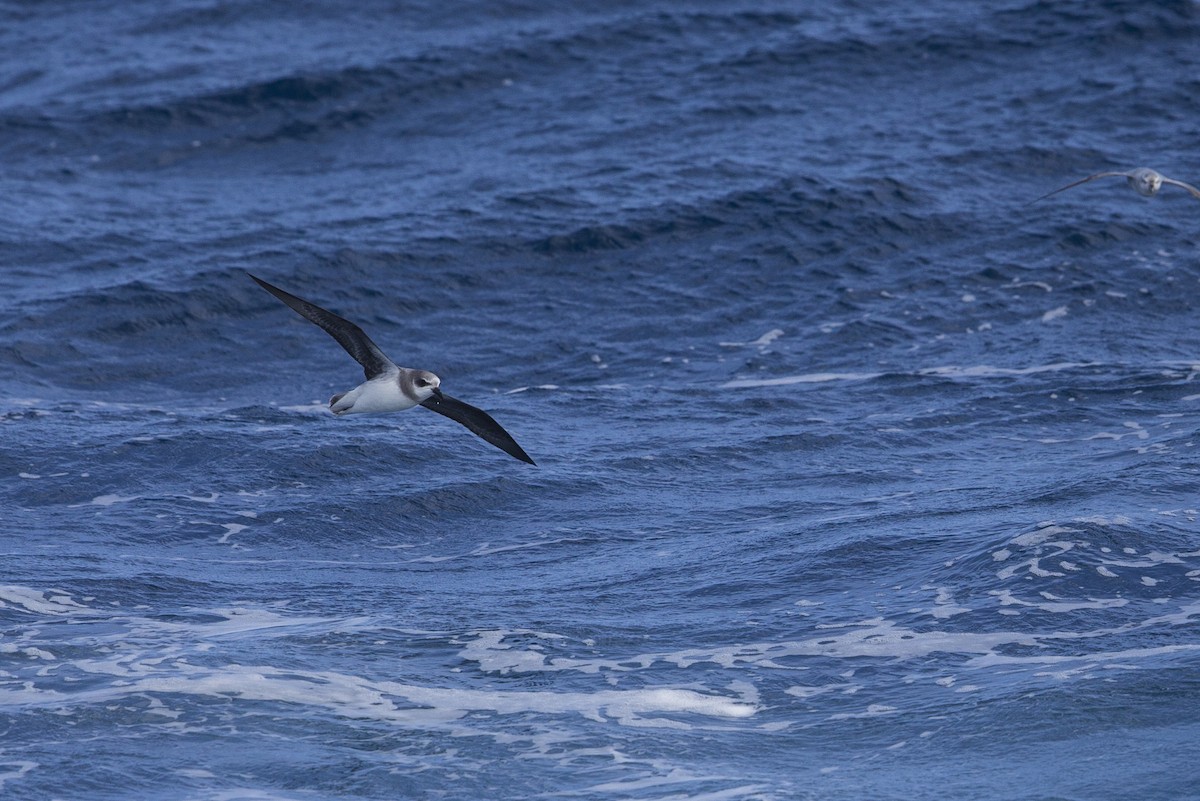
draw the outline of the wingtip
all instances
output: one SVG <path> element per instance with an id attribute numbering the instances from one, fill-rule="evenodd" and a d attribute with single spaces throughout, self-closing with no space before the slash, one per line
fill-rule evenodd
<path id="1" fill-rule="evenodd" d="M 279 298 L 279 290 L 271 284 L 246 270 L 246 275 L 252 279 L 260 288 Z"/>
<path id="2" fill-rule="evenodd" d="M 507 431 L 485 411 L 443 393 L 438 395 L 431 396 L 420 402 L 421 406 L 444 416 L 464 426 L 481 439 L 517 460 L 536 466 L 536 462 L 532 459 Z"/>
<path id="3" fill-rule="evenodd" d="M 516 459 L 534 466 L 538 465 L 524 450 L 522 447 L 509 437 L 510 441 L 506 443 L 492 442 L 491 443 Z"/>

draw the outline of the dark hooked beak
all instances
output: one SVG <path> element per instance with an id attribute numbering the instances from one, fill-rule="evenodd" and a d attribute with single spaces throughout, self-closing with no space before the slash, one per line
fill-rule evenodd
<path id="1" fill-rule="evenodd" d="M 434 387 L 431 391 L 433 397 L 436 397 L 439 401 L 443 399 L 443 395 L 439 387 Z"/>

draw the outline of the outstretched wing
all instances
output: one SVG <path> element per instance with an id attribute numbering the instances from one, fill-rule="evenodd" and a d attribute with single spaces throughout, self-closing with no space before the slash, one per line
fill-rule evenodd
<path id="1" fill-rule="evenodd" d="M 328 333 L 357 361 L 362 365 L 367 380 L 383 373 L 393 371 L 396 367 L 358 326 L 333 313 L 289 293 L 253 275 L 248 273 L 253 280 L 296 312 Z"/>
<path id="2" fill-rule="evenodd" d="M 1170 184 L 1185 189 L 1194 197 L 1200 199 L 1200 190 L 1193 186 L 1184 182 L 1168 178 L 1164 176 L 1161 183 Z"/>
<path id="3" fill-rule="evenodd" d="M 1058 193 L 1102 177 L 1131 177 L 1131 173 L 1127 172 L 1101 172 L 1076 181 L 1054 190 L 1031 201 L 1025 205 L 1030 205 Z"/>
<path id="4" fill-rule="evenodd" d="M 443 394 L 432 396 L 422 402 L 422 406 L 445 416 L 461 424 L 478 436 L 517 459 L 532 464 L 536 464 L 515 441 L 492 417 L 482 410 Z"/>

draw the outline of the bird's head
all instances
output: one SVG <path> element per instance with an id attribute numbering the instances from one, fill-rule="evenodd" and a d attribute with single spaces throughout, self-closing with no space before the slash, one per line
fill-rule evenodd
<path id="1" fill-rule="evenodd" d="M 1129 175 L 1129 182 L 1138 193 L 1144 196 L 1153 196 L 1159 191 L 1162 185 L 1163 179 L 1162 175 L 1150 168 L 1139 168 Z"/>
<path id="2" fill-rule="evenodd" d="M 440 384 L 440 378 L 433 373 L 428 371 L 419 370 L 413 372 L 410 377 L 413 392 L 419 402 L 422 402 L 433 396 L 441 397 Z"/>

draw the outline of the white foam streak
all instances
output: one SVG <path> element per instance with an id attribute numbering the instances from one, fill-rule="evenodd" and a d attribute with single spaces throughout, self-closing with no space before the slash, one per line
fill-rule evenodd
<path id="1" fill-rule="evenodd" d="M 1041 320 L 1043 324 L 1068 315 L 1068 306 L 1060 306 L 1046 312 L 1042 315 Z"/>
<path id="2" fill-rule="evenodd" d="M 742 388 L 780 386 L 804 383 L 821 383 L 837 381 L 857 381 L 868 380 L 880 377 L 883 373 L 813 373 L 807 374 L 766 379 L 734 379 L 723 384 L 721 388 Z"/>
<path id="3" fill-rule="evenodd" d="M 1200 651 L 1200 644 L 1177 644 L 1148 648 L 1120 650 L 1098 654 L 1010 656 L 992 653 L 973 658 L 967 664 L 974 667 L 985 668 L 1020 665 L 1025 666 L 1039 666 L 1073 664 L 1083 664 L 1093 668 L 1104 665 L 1117 666 L 1127 669 L 1136 669 L 1136 664 L 1118 665 L 1112 663 L 1134 663 L 1167 655 Z"/>
<path id="4" fill-rule="evenodd" d="M 9 761 L 0 763 L 0 791 L 4 788 L 5 782 L 13 780 L 19 780 L 39 766 L 38 763 L 30 761 Z"/>
<path id="5" fill-rule="evenodd" d="M 1063 362 L 1019 368 L 996 367 L 989 365 L 961 366 L 953 365 L 925 368 L 910 372 L 901 372 L 896 375 L 930 376 L 948 378 L 992 378 L 1026 376 L 1044 373 L 1096 367 L 1099 363 L 1083 363 Z M 761 379 L 748 378 L 731 380 L 720 386 L 728 389 L 780 386 L 805 383 L 820 383 L 836 381 L 862 381 L 876 379 L 887 374 L 882 372 L 844 373 L 831 372 L 827 373 L 812 373 Z"/>
<path id="6" fill-rule="evenodd" d="M 285 615 L 269 609 L 231 607 L 202 610 L 202 622 L 114 617 L 109 622 L 129 624 L 106 635 L 86 634 L 93 657 L 59 662 L 50 652 L 16 643 L 2 643 L 1 652 L 49 662 L 43 671 L 68 669 L 96 677 L 111 676 L 113 683 L 76 692 L 39 688 L 37 683 L 10 683 L 4 687 L 2 703 L 57 707 L 111 703 L 130 696 L 189 695 L 300 705 L 324 709 L 337 716 L 393 722 L 398 725 L 443 728 L 471 713 L 577 715 L 596 721 L 615 721 L 628 726 L 688 728 L 693 724 L 663 716 L 686 715 L 731 719 L 750 717 L 759 709 L 753 687 L 734 688 L 735 695 L 708 694 L 693 688 L 658 687 L 574 692 L 522 691 L 429 687 L 327 671 L 304 671 L 232 663 L 217 667 L 190 663 L 190 653 L 216 654 L 215 643 L 224 638 L 261 637 L 267 632 L 317 628 L 345 631 L 374 624 L 362 618 L 343 620 Z M 98 614 L 62 593 L 5 585 L 0 588 L 0 602 L 42 615 Z M 136 642 L 177 642 L 175 647 L 147 652 L 129 647 Z M 560 637 L 551 633 L 538 633 L 543 640 Z M 100 647 L 108 643 L 120 644 L 114 648 Z"/>
<path id="7" fill-rule="evenodd" d="M 467 553 L 439 555 L 427 555 L 407 560 L 411 563 L 441 563 L 466 558 L 474 558 L 513 551 L 517 551 L 585 541 L 581 538 L 562 537 L 542 539 L 508 545 L 493 545 L 488 542 L 482 543 Z"/>
<path id="8" fill-rule="evenodd" d="M 788 670 L 796 669 L 780 661 L 800 656 L 843 658 L 861 657 L 914 658 L 937 652 L 980 655 L 1006 643 L 1035 644 L 1040 636 L 1017 632 L 993 632 L 989 633 L 917 632 L 877 618 L 841 627 L 849 630 L 805 640 L 748 643 L 709 649 L 697 649 L 647 654 L 611 660 L 597 659 L 548 658 L 545 654 L 532 650 L 519 651 L 503 644 L 504 632 L 484 632 L 462 651 L 463 658 L 479 663 L 482 669 L 499 673 L 566 670 L 594 673 L 604 670 L 618 672 L 647 668 L 657 663 L 672 664 L 682 668 L 709 663 L 725 668 L 747 665 Z"/>
<path id="9" fill-rule="evenodd" d="M 104 494 L 106 495 L 96 496 L 89 503 L 73 504 L 69 505 L 69 508 L 78 508 L 91 505 L 105 507 L 128 502 L 138 500 L 140 496 L 122 496 L 115 494 Z"/>
<path id="10" fill-rule="evenodd" d="M 312 401 L 311 403 L 299 405 L 281 405 L 277 407 L 280 411 L 304 414 L 311 414 L 324 416 L 328 411 L 328 406 L 325 402 L 319 401 Z"/>
<path id="11" fill-rule="evenodd" d="M 627 726 L 687 728 L 690 724 L 657 716 L 680 714 L 733 719 L 753 716 L 758 707 L 737 698 L 704 694 L 691 689 L 657 688 L 587 692 L 511 691 L 427 687 L 390 681 L 378 681 L 330 671 L 303 672 L 263 666 L 228 665 L 219 669 L 196 666 L 180 660 L 165 661 L 156 659 L 130 663 L 82 660 L 72 664 L 88 673 L 121 676 L 121 683 L 71 694 L 13 688 L 5 692 L 7 702 L 59 706 L 68 704 L 107 704 L 134 695 L 175 695 L 204 696 L 322 708 L 336 716 L 394 723 L 401 726 L 442 728 L 470 713 L 576 715 L 602 722 L 613 720 Z"/>
<path id="12" fill-rule="evenodd" d="M 87 612 L 88 608 L 76 602 L 64 591 L 51 589 L 43 591 L 16 585 L 2 585 L 0 589 L 0 607 L 16 607 L 32 613 L 51 615 L 63 615 Z"/>
<path id="13" fill-rule="evenodd" d="M 504 394 L 515 394 L 529 391 L 534 389 L 548 391 L 558 390 L 560 388 L 558 385 L 550 384 L 542 384 L 544 385 L 526 386 L 522 386 L 509 390 Z"/>
<path id="14" fill-rule="evenodd" d="M 496 673 L 549 671 L 608 672 L 619 673 L 648 668 L 656 664 L 671 664 L 681 668 L 709 664 L 724 668 L 751 667 L 786 670 L 801 670 L 795 659 L 809 657 L 844 659 L 867 657 L 904 660 L 924 658 L 936 652 L 982 658 L 1005 646 L 1044 647 L 1052 643 L 1079 642 L 1161 625 L 1190 625 L 1200 612 L 1199 602 L 1163 616 L 1116 628 L 1082 632 L 1067 631 L 1036 633 L 1013 631 L 974 632 L 918 631 L 878 618 L 855 623 L 828 627 L 832 634 L 800 640 L 744 643 L 723 647 L 643 654 L 614 659 L 581 659 L 549 656 L 535 649 L 516 650 L 504 642 L 508 633 L 500 631 L 481 632 L 461 653 L 463 658 L 478 663 L 483 670 Z M 1006 591 L 1000 601 L 1011 604 L 1036 607 L 1050 612 L 1065 612 L 1080 609 L 1111 609 L 1128 605 L 1126 598 L 1094 599 L 1079 602 L 1048 599 L 1040 601 L 1022 601 Z M 1111 659 L 1107 653 L 1080 653 L 1066 658 L 1103 662 Z"/>
<path id="15" fill-rule="evenodd" d="M 1067 370 L 1096 367 L 1099 363 L 1079 363 L 1064 362 L 1045 365 L 1037 365 L 1024 368 L 1009 368 L 981 365 L 968 367 L 950 366 L 922 369 L 917 371 L 918 375 L 950 377 L 980 377 L 985 378 L 1023 376 L 1051 372 L 1059 372 Z"/>
<path id="16" fill-rule="evenodd" d="M 711 782 L 722 778 L 696 775 L 686 771 L 675 769 L 663 776 L 654 776 L 630 780 L 606 782 L 585 788 L 584 793 L 602 793 L 619 798 L 642 797 L 640 791 L 689 783 Z M 748 785 L 717 791 L 697 794 L 689 793 L 667 796 L 656 796 L 661 801 L 726 801 L 743 798 L 750 794 L 759 792 L 765 788 L 761 785 Z"/>
<path id="17" fill-rule="evenodd" d="M 236 636 L 253 633 L 258 634 L 270 630 L 281 630 L 326 625 L 336 622 L 333 618 L 294 616 L 289 617 L 270 610 L 234 607 L 205 610 L 205 614 L 220 616 L 220 620 L 202 623 L 177 623 L 161 621 L 154 624 L 157 630 L 180 632 L 190 632 L 203 638 Z"/>
<path id="18" fill-rule="evenodd" d="M 298 801 L 302 798 L 309 798 L 309 794 L 299 795 L 282 795 L 276 792 L 252 788 L 239 788 L 226 790 L 217 790 L 206 793 L 203 801 Z"/>
<path id="19" fill-rule="evenodd" d="M 752 347 L 765 348 L 772 344 L 775 340 L 783 336 L 785 332 L 781 329 L 776 328 L 768 331 L 763 334 L 755 340 L 749 342 L 727 341 L 723 341 L 719 343 L 720 346 L 729 348 Z"/>
<path id="20" fill-rule="evenodd" d="M 1028 601 L 1017 598 L 1010 590 L 992 591 L 990 594 L 997 596 L 1002 606 L 1020 606 L 1031 607 L 1054 613 L 1064 613 L 1077 611 L 1083 609 L 1107 609 L 1123 607 L 1128 605 L 1129 601 L 1123 598 L 1090 598 L 1084 601 L 1065 601 L 1051 598 L 1039 601 Z"/>

